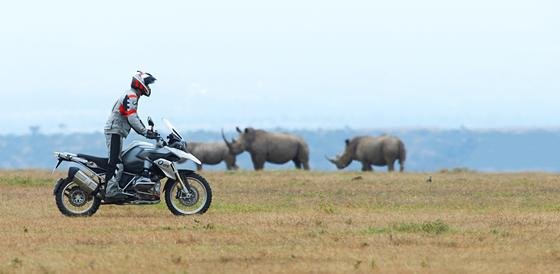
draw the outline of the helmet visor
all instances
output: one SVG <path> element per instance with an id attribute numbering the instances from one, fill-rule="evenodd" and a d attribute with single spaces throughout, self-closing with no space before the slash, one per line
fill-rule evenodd
<path id="1" fill-rule="evenodd" d="M 157 79 L 150 74 L 146 73 L 148 76 L 143 79 L 144 80 L 144 84 L 147 86 L 155 82 L 156 80 Z"/>

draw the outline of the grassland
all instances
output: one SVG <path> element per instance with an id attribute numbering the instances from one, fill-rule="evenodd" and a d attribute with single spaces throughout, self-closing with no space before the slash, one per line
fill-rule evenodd
<path id="1" fill-rule="evenodd" d="M 482 174 L 467 172 L 424 174 L 350 173 L 326 173 L 295 171 L 253 172 L 203 172 L 211 183 L 214 191 L 214 203 L 205 215 L 182 217 L 172 216 L 163 204 L 152 206 L 102 206 L 96 215 L 90 218 L 66 218 L 56 210 L 51 185 L 60 174 L 51 175 L 41 171 L 0 171 L 0 273 L 27 272 L 51 273 L 80 272 L 97 272 L 250 273 L 346 273 L 353 272 L 408 273 L 550 273 L 560 272 L 560 176 L 553 174 Z M 425 182 L 430 175 L 433 182 Z"/>

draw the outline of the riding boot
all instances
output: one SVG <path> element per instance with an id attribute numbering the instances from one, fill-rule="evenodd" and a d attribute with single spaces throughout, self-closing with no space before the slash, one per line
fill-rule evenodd
<path id="1" fill-rule="evenodd" d="M 122 164 L 118 164 L 117 163 L 115 172 L 113 176 L 108 180 L 106 189 L 105 194 L 105 198 L 108 199 L 120 198 L 124 196 L 125 196 L 119 188 L 119 183 L 121 179 L 123 171 L 123 166 Z"/>

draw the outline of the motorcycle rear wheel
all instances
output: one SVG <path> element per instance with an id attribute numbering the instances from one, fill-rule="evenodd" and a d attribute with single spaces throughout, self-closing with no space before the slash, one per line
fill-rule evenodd
<path id="1" fill-rule="evenodd" d="M 189 184 L 192 191 L 188 196 L 181 188 L 181 186 L 178 180 L 168 180 L 165 186 L 165 199 L 168 209 L 175 215 L 185 215 L 202 214 L 206 212 L 210 206 L 212 199 L 212 192 L 210 186 L 205 178 L 195 173 L 188 174 L 180 174 L 181 178 L 184 182 Z"/>
<path id="2" fill-rule="evenodd" d="M 55 192 L 55 199 L 57 207 L 62 214 L 69 217 L 85 217 L 92 216 L 100 208 L 101 200 L 83 190 L 74 182 L 67 179 L 60 179 L 63 180 Z"/>

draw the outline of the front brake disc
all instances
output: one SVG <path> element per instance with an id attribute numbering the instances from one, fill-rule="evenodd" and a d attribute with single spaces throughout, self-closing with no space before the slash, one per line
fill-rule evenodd
<path id="1" fill-rule="evenodd" d="M 198 200 L 198 196 L 199 198 L 198 192 L 195 188 L 191 188 L 190 196 L 189 194 L 181 190 L 180 189 L 177 193 L 177 198 L 182 204 L 186 206 L 190 206 L 195 205 Z"/>

